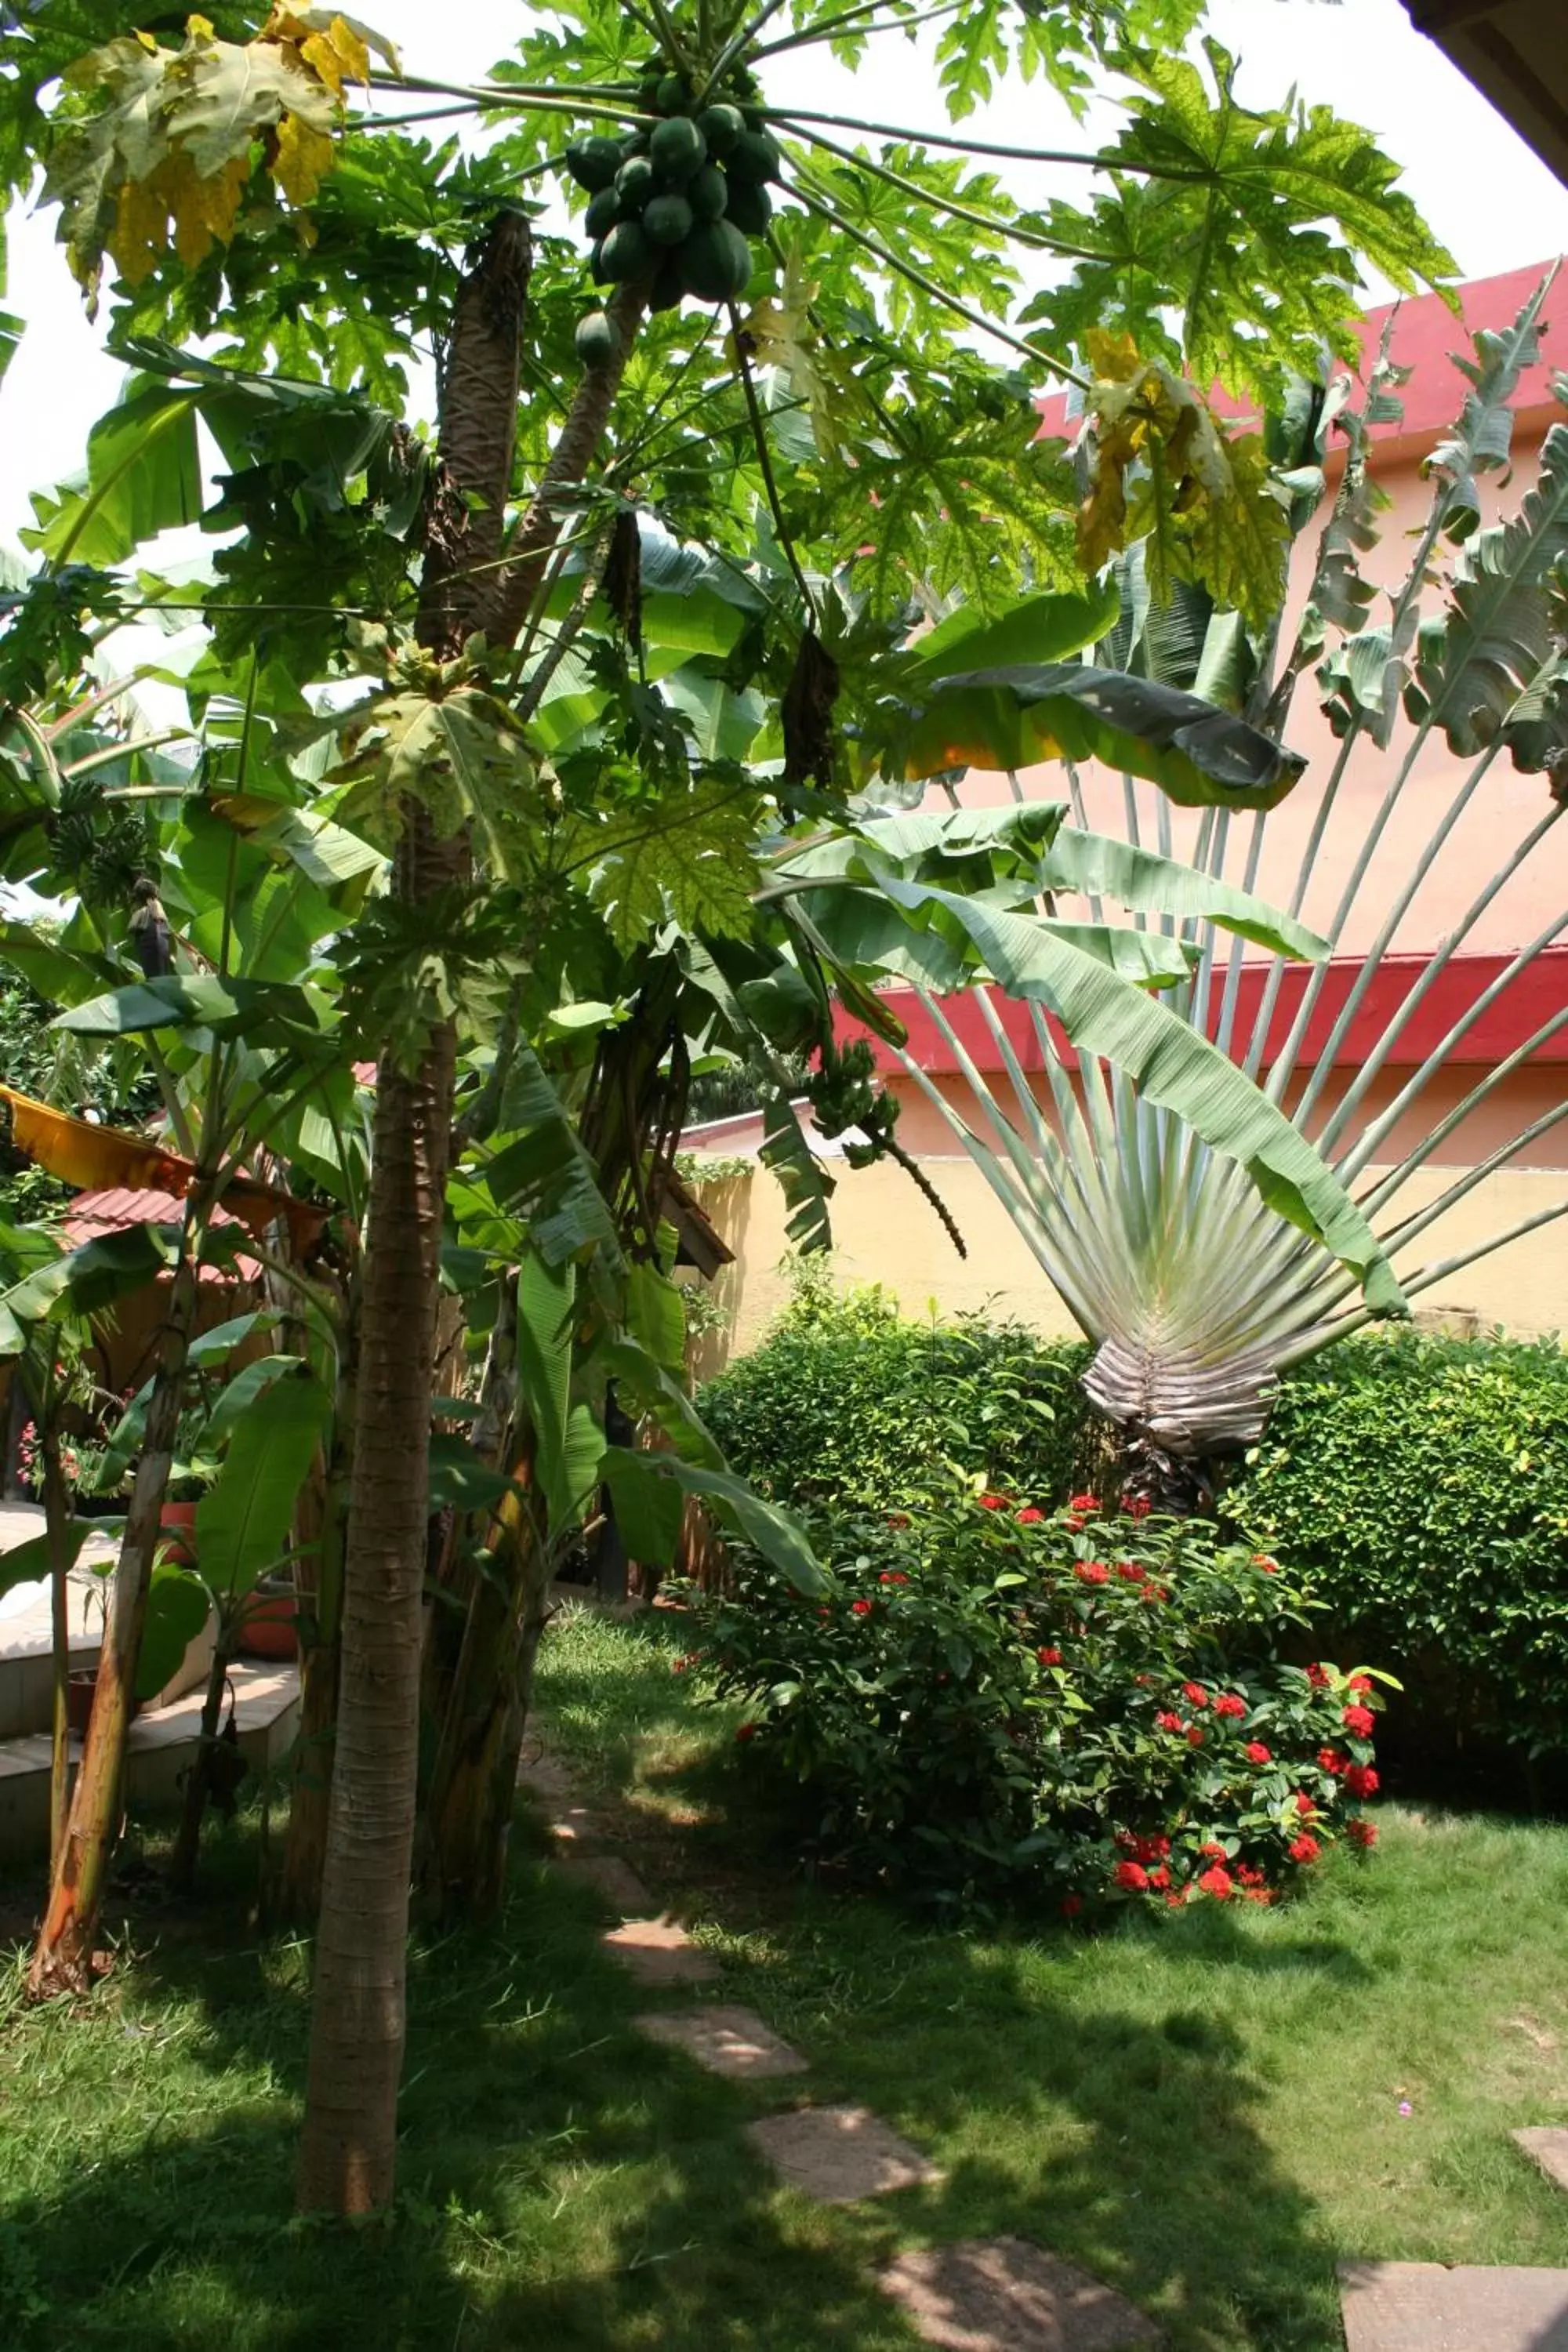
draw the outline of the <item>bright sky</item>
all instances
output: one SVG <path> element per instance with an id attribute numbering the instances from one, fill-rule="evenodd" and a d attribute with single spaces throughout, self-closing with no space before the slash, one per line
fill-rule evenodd
<path id="1" fill-rule="evenodd" d="M 1469 277 L 1485 277 L 1568 250 L 1568 193 L 1431 44 L 1413 31 L 1399 0 L 1211 0 L 1210 29 L 1242 59 L 1240 93 L 1245 102 L 1277 102 L 1289 88 L 1368 126 L 1405 169 L 1405 185 Z M 120 375 L 87 322 L 54 239 L 53 214 L 13 218 L 7 306 L 29 323 L 0 394 L 0 541 L 14 543 L 17 526 L 30 519 L 27 490 L 79 468 L 89 425 L 115 397 Z M 947 128 L 925 52 L 903 40 L 881 38 L 855 75 L 813 51 L 775 61 L 767 71 L 770 98 L 918 128 Z M 475 79 L 509 48 L 520 18 L 518 0 L 469 0 L 433 12 L 426 0 L 359 0 L 358 13 L 403 47 L 408 69 L 457 80 Z M 974 124 L 976 135 L 1009 143 L 1074 146 L 1086 143 L 1051 92 L 1014 83 Z M 1017 194 L 1032 202 L 1053 191 L 1081 195 L 1085 174 L 999 165 Z"/>

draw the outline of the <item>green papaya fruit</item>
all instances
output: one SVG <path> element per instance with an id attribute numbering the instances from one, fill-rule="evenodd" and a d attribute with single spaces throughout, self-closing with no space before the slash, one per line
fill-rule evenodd
<path id="1" fill-rule="evenodd" d="M 579 322 L 575 330 L 574 345 L 578 359 L 584 368 L 598 371 L 609 365 L 615 357 L 617 346 L 616 333 L 606 314 L 602 309 L 587 313 Z"/>
<path id="2" fill-rule="evenodd" d="M 662 115 L 672 118 L 679 114 L 688 102 L 688 91 L 682 78 L 675 74 L 667 74 L 658 80 L 656 96 L 657 110 Z"/>
<path id="3" fill-rule="evenodd" d="M 766 117 L 763 110 L 754 106 L 747 106 L 742 110 L 744 126 L 748 131 L 760 131 L 765 128 Z"/>
<path id="4" fill-rule="evenodd" d="M 657 190 L 657 178 L 653 163 L 648 158 L 640 156 L 628 159 L 619 167 L 614 184 L 619 202 L 620 216 L 623 220 L 636 218 Z"/>
<path id="5" fill-rule="evenodd" d="M 655 254 L 637 222 L 623 220 L 609 232 L 601 249 L 602 265 L 607 279 L 615 283 L 628 283 L 648 277 L 654 266 Z"/>
<path id="6" fill-rule="evenodd" d="M 605 265 L 604 255 L 604 239 L 593 246 L 590 263 L 590 273 L 594 283 L 601 285 L 610 282 L 608 272 Z"/>
<path id="7" fill-rule="evenodd" d="M 731 177 L 728 181 L 728 202 L 724 216 L 746 236 L 760 236 L 764 234 L 772 215 L 773 206 L 767 189 L 762 184 Z"/>
<path id="8" fill-rule="evenodd" d="M 656 112 L 658 108 L 658 96 L 663 79 L 660 73 L 655 72 L 645 76 L 639 85 L 638 100 L 640 110 L 648 113 Z"/>
<path id="9" fill-rule="evenodd" d="M 591 198 L 584 215 L 584 228 L 589 238 L 595 241 L 606 235 L 620 217 L 620 199 L 614 184 L 599 189 Z"/>
<path id="10" fill-rule="evenodd" d="M 721 217 L 726 212 L 730 192 L 724 173 L 714 164 L 707 164 L 684 185 L 684 195 L 696 222 L 710 221 Z"/>
<path id="11" fill-rule="evenodd" d="M 707 107 L 697 118 L 698 126 L 704 135 L 710 154 L 721 159 L 729 154 L 746 130 L 747 124 L 740 110 L 731 105 L 721 102 Z"/>
<path id="12" fill-rule="evenodd" d="M 678 252 L 686 291 L 703 300 L 712 302 L 735 299 L 743 291 L 751 275 L 752 257 L 746 239 L 726 218 L 697 226 Z"/>
<path id="13" fill-rule="evenodd" d="M 661 247 L 671 247 L 680 245 L 691 231 L 694 224 L 693 208 L 682 195 L 671 194 L 657 196 L 650 201 L 643 213 L 641 226 L 651 245 Z"/>
<path id="14" fill-rule="evenodd" d="M 679 254 L 667 251 L 651 284 L 648 299 L 649 310 L 658 312 L 672 310 L 679 305 L 686 290 Z"/>
<path id="15" fill-rule="evenodd" d="M 676 116 L 659 123 L 651 133 L 649 153 L 654 167 L 669 181 L 685 181 L 700 170 L 707 160 L 707 144 L 702 133 L 690 117 Z"/>
<path id="16" fill-rule="evenodd" d="M 620 155 L 623 160 L 647 155 L 649 142 L 647 131 L 637 131 L 622 136 L 617 142 Z"/>
<path id="17" fill-rule="evenodd" d="M 764 130 L 748 130 L 742 135 L 727 159 L 727 169 L 731 180 L 742 179 L 757 184 L 777 179 L 782 166 L 782 152 L 776 141 Z"/>
<path id="18" fill-rule="evenodd" d="M 619 142 L 607 137 L 593 136 L 569 145 L 564 153 L 568 170 L 580 185 L 591 193 L 597 193 L 610 185 L 623 159 Z"/>

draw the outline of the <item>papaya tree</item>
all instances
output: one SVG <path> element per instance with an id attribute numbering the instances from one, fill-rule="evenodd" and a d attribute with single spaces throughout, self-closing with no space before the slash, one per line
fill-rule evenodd
<path id="1" fill-rule="evenodd" d="M 500 1055 L 509 977 L 572 919 L 573 893 L 548 892 L 502 933 L 491 900 L 542 864 L 525 845 L 577 821 L 650 934 L 675 910 L 725 936 L 769 884 L 755 788 L 780 833 L 837 823 L 858 773 L 849 741 L 908 739 L 879 763 L 901 778 L 953 748 L 888 708 L 887 670 L 925 594 L 991 615 L 1026 585 L 1076 591 L 1130 541 L 1154 541 L 1216 593 L 1256 595 L 1278 567 L 1280 525 L 1258 436 L 1221 432 L 1170 348 L 1178 317 L 1197 376 L 1266 394 L 1323 338 L 1342 350 L 1361 258 L 1405 286 L 1448 271 L 1368 137 L 1316 109 L 1247 114 L 1217 48 L 1194 89 L 1173 68 L 1199 0 L 1131 0 L 1112 16 L 1060 1 L 1005 22 L 992 8 L 954 9 L 935 37 L 947 128 L 913 131 L 769 106 L 769 58 L 817 42 L 850 61 L 907 26 L 900 9 L 772 4 L 537 12 L 505 65 L 476 89 L 414 72 L 330 9 L 215 10 L 174 47 L 128 33 L 74 58 L 53 25 L 34 34 L 42 63 L 69 68 L 59 106 L 11 105 L 13 153 L 44 151 L 69 265 L 94 302 L 112 263 L 119 348 L 220 416 L 224 378 L 265 367 L 276 390 L 265 462 L 233 460 L 209 519 L 233 531 L 200 598 L 221 661 L 248 649 L 268 706 L 319 681 L 362 698 L 324 814 L 376 832 L 392 886 L 355 923 L 353 999 L 378 1060 L 353 1493 L 344 1563 L 344 1661 L 300 2191 L 306 2205 L 363 2211 L 391 2194 L 417 1719 L 431 1350 L 460 1031 L 470 1021 Z M 1006 905 L 991 920 L 922 866 L 923 845 L 856 842 L 852 875 L 782 867 L 776 902 L 879 904 L 876 919 L 1016 975 L 1068 1018 L 1141 1020 L 1152 971 L 1109 940 L 1033 947 L 1035 917 Z M 1066 110 L 1112 66 L 1131 91 L 1123 129 L 1101 149 L 1058 151 L 1106 183 L 1082 211 L 1018 205 L 963 120 L 1011 60 L 1041 76 Z M 678 689 L 636 643 L 592 636 L 595 606 L 631 614 L 636 515 L 657 516 L 674 548 L 746 573 L 761 532 L 779 553 L 786 584 L 752 581 L 740 627 L 673 649 L 697 667 Z M 1158 382 L 1121 363 L 1125 454 L 1087 503 L 1060 453 L 1034 440 L 1033 391 L 1052 374 L 1092 389 L 1091 316 L 1162 362 Z M 401 420 L 410 354 L 433 333 L 442 354 L 440 452 L 428 464 Z M 321 462 L 321 433 L 349 390 L 396 420 L 348 468 Z M 605 698 L 597 744 L 574 767 L 555 763 L 546 713 L 576 695 Z M 721 693 L 775 715 L 746 738 L 743 789 L 714 757 Z M 91 534 L 41 514 L 44 559 L 94 561 Z M 456 107 L 480 133 L 469 150 L 410 135 Z M 1355 1279 L 1376 1271 L 1352 1213 L 1334 1196 Z M 524 214 L 546 192 L 573 207 L 572 236 Z M 1202 715 L 1162 710 L 1155 727 L 1202 743 Z M 1030 680 L 1037 702 L 1082 710 L 1068 683 Z M 1182 772 L 1221 801 L 1236 783 L 1191 760 Z M 562 1397 L 558 1349 L 538 1396 Z"/>

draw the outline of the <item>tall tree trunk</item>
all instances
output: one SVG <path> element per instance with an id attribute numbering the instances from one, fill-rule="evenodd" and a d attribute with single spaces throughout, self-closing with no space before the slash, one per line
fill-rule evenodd
<path id="1" fill-rule="evenodd" d="M 337 1318 L 337 1371 L 331 1445 L 317 1460 L 296 1507 L 296 1585 L 301 1618 L 300 1719 L 291 1761 L 290 1801 L 280 1875 L 279 1906 L 284 1917 L 300 1924 L 314 1921 L 319 1912 L 324 1867 L 341 1675 L 342 1588 L 345 1517 L 357 1413 L 360 1281 L 357 1265 L 350 1269 L 340 1297 Z"/>
<path id="2" fill-rule="evenodd" d="M 210 1185 L 204 1181 L 194 1190 L 187 1209 L 184 1237 L 163 1326 L 143 1441 L 104 1632 L 89 1721 L 46 1915 L 29 1971 L 28 1990 L 33 1998 L 86 1990 L 92 1978 L 93 1949 L 112 1847 L 142 1638 L 197 1302 L 196 1250 L 211 1202 Z"/>
<path id="3" fill-rule="evenodd" d="M 416 1784 L 420 1652 L 427 1507 L 427 1459 L 444 1184 L 452 1113 L 456 1035 L 447 1024 L 434 1033 L 413 1076 L 384 1054 L 378 1068 L 369 1225 L 361 1323 L 359 1396 L 343 1583 L 342 1680 L 321 1901 L 299 2199 L 301 2208 L 358 2215 L 385 2205 L 394 2191 L 396 2096 L 405 2040 L 405 1967 Z M 479 629 L 490 634 L 500 603 L 501 520 L 510 486 L 519 384 L 520 327 L 531 259 L 527 219 L 509 213 L 497 218 L 465 278 L 456 307 L 441 413 L 442 478 L 428 514 L 420 638 L 446 656 Z M 466 845 L 435 842 L 422 811 L 409 809 L 395 880 L 399 896 L 413 905 L 431 899 L 464 875 Z"/>

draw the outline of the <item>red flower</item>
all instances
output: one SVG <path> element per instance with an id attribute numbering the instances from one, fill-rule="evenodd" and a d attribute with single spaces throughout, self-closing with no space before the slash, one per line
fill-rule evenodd
<path id="1" fill-rule="evenodd" d="M 1208 1695 L 1205 1687 L 1193 1682 L 1189 1682 L 1183 1685 L 1183 1695 L 1194 1708 L 1205 1708 L 1209 1703 Z"/>
<path id="2" fill-rule="evenodd" d="M 747 1721 L 737 1726 L 734 1735 L 735 1740 L 743 1743 L 754 1738 L 758 1727 L 754 1722 Z"/>
<path id="3" fill-rule="evenodd" d="M 1151 1499 L 1145 1496 L 1136 1496 L 1127 1500 L 1123 1507 L 1127 1515 L 1135 1520 L 1141 1520 L 1149 1516 L 1152 1507 Z"/>
<path id="4" fill-rule="evenodd" d="M 1374 1824 L 1363 1819 L 1353 1819 L 1346 1824 L 1346 1835 L 1351 1842 L 1363 1849 L 1371 1849 L 1377 1843 L 1378 1832 Z"/>
<path id="5" fill-rule="evenodd" d="M 1344 1709 L 1342 1719 L 1348 1730 L 1355 1737 L 1363 1738 L 1370 1738 L 1374 1728 L 1374 1718 L 1370 1710 L 1361 1705 L 1353 1705 Z"/>
<path id="6" fill-rule="evenodd" d="M 1162 1834 L 1134 1839 L 1132 1848 L 1135 1858 L 1141 1861 L 1163 1860 L 1172 1851 L 1169 1838 Z"/>
<path id="7" fill-rule="evenodd" d="M 1051 1667 L 1059 1666 L 1063 1662 L 1063 1654 L 1058 1647 L 1047 1646 L 1039 1649 L 1037 1654 L 1037 1661 L 1042 1667 Z"/>
<path id="8" fill-rule="evenodd" d="M 1136 1862 L 1125 1860 L 1117 1864 L 1114 1874 L 1114 1884 L 1124 1890 L 1135 1892 L 1146 1891 L 1150 1884 L 1149 1875 L 1145 1869 Z"/>
<path id="9" fill-rule="evenodd" d="M 1188 1745 L 1195 1748 L 1204 1745 L 1205 1736 L 1203 1727 L 1195 1723 L 1187 1727 L 1186 1737 Z"/>
<path id="10" fill-rule="evenodd" d="M 1352 1763 L 1347 1769 L 1344 1776 L 1347 1791 L 1356 1799 L 1366 1799 L 1377 1793 L 1380 1784 L 1380 1776 L 1373 1767 Z"/>
<path id="11" fill-rule="evenodd" d="M 1370 1695 L 1372 1687 L 1370 1678 L 1364 1675 L 1355 1675 L 1349 1679 L 1348 1687 L 1351 1692 L 1359 1696 Z"/>
<path id="12" fill-rule="evenodd" d="M 1140 1594 L 1141 1601 L 1146 1603 L 1154 1604 L 1164 1602 L 1170 1599 L 1169 1589 L 1165 1586 L 1151 1582 L 1145 1585 Z"/>
<path id="13" fill-rule="evenodd" d="M 819 1606 L 816 1612 L 820 1620 L 826 1621 L 831 1620 L 832 1612 L 830 1606 L 825 1604 Z"/>
<path id="14" fill-rule="evenodd" d="M 1236 1867 L 1235 1874 L 1239 1883 L 1246 1888 L 1256 1888 L 1266 1884 L 1265 1874 L 1255 1866 L 1239 1863 Z"/>
<path id="15" fill-rule="evenodd" d="M 1071 1892 L 1063 1900 L 1060 1907 L 1063 1916 L 1069 1919 L 1075 1917 L 1082 1911 L 1083 1900 L 1079 1895 Z"/>
<path id="16" fill-rule="evenodd" d="M 1303 1791 L 1297 1791 L 1293 1800 L 1295 1810 L 1299 1815 L 1310 1817 L 1317 1810 L 1313 1799 Z"/>
<path id="17" fill-rule="evenodd" d="M 1010 1508 L 1010 1499 L 1004 1495 L 988 1491 L 979 1496 L 979 1507 L 990 1512 Z"/>
<path id="18" fill-rule="evenodd" d="M 1171 1874 L 1167 1866 L 1162 1864 L 1148 1873 L 1148 1884 L 1151 1889 L 1157 1891 L 1163 1892 L 1171 1886 Z"/>
<path id="19" fill-rule="evenodd" d="M 1289 1851 L 1291 1859 L 1300 1864 L 1310 1864 L 1319 1859 L 1321 1848 L 1318 1839 L 1306 1832 L 1301 1832 L 1291 1842 Z"/>
<path id="20" fill-rule="evenodd" d="M 1029 1506 L 1019 1511 L 1016 1515 L 1017 1523 L 1021 1525 L 1029 1525 L 1042 1523 L 1046 1517 L 1045 1512 L 1037 1507 Z"/>
<path id="21" fill-rule="evenodd" d="M 1219 1842 L 1211 1840 L 1206 1842 L 1200 1846 L 1199 1852 L 1201 1856 L 1224 1863 L 1226 1857 L 1226 1849 Z"/>
<path id="22" fill-rule="evenodd" d="M 1099 1497 L 1091 1493 L 1081 1493 L 1069 1496 L 1067 1508 L 1070 1511 L 1086 1515 L 1097 1515 L 1100 1509 Z"/>
<path id="23" fill-rule="evenodd" d="M 1318 1763 L 1325 1772 L 1337 1776 L 1347 1771 L 1349 1768 L 1349 1760 L 1340 1750 L 1325 1746 L 1318 1751 Z"/>
<path id="24" fill-rule="evenodd" d="M 883 1586 L 902 1586 L 910 1583 L 910 1578 L 906 1573 L 898 1571 L 880 1571 L 879 1580 Z"/>
<path id="25" fill-rule="evenodd" d="M 1095 1586 L 1104 1585 L 1109 1580 L 1110 1570 L 1104 1563 L 1097 1561 L 1079 1562 L 1074 1570 L 1079 1580 Z"/>
<path id="26" fill-rule="evenodd" d="M 874 1607 L 873 1601 L 866 1597 L 855 1601 L 851 1605 L 851 1613 L 858 1617 L 863 1617 L 872 1613 Z"/>
<path id="27" fill-rule="evenodd" d="M 1244 1751 L 1247 1759 L 1256 1766 L 1261 1767 L 1269 1764 L 1272 1760 L 1271 1750 L 1261 1741 L 1254 1740 L 1247 1743 Z"/>
<path id="28" fill-rule="evenodd" d="M 1197 1879 L 1197 1885 L 1218 1901 L 1227 1899 L 1234 1891 L 1234 1883 L 1229 1872 L 1215 1864 Z"/>
<path id="29" fill-rule="evenodd" d="M 1214 1702 L 1214 1709 L 1216 1717 L 1237 1718 L 1244 1717 L 1248 1710 L 1246 1700 L 1237 1694 L 1222 1693 L 1216 1696 Z"/>
<path id="30" fill-rule="evenodd" d="M 886 1515 L 886 1523 L 889 1527 L 897 1529 L 907 1528 L 910 1523 L 909 1515 L 900 1511 Z"/>
<path id="31" fill-rule="evenodd" d="M 1117 1564 L 1116 1574 L 1122 1580 L 1132 1585 L 1142 1585 L 1147 1581 L 1148 1570 L 1137 1562 L 1124 1561 Z"/>
<path id="32" fill-rule="evenodd" d="M 1185 1733 L 1186 1726 L 1181 1715 L 1172 1711 L 1163 1711 L 1156 1716 L 1156 1727 L 1163 1731 L 1178 1735 Z"/>
<path id="33" fill-rule="evenodd" d="M 1187 1900 L 1187 1891 L 1183 1889 L 1167 1893 L 1164 1897 L 1167 1907 L 1173 1909 L 1184 1906 Z"/>
<path id="34" fill-rule="evenodd" d="M 1252 1564 L 1266 1573 L 1278 1574 L 1278 1563 L 1272 1557 L 1263 1554 L 1253 1555 Z"/>
<path id="35" fill-rule="evenodd" d="M 1268 1906 L 1274 1901 L 1274 1891 L 1266 1885 L 1258 1885 L 1247 1887 L 1245 1891 L 1245 1899 Z"/>
<path id="36" fill-rule="evenodd" d="M 1324 1689 L 1330 1686 L 1331 1675 L 1321 1664 L 1312 1664 L 1306 1668 L 1307 1678 L 1314 1689 Z"/>

